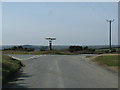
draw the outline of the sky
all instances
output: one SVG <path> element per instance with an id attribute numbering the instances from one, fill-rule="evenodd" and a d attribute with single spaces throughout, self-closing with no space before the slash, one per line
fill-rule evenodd
<path id="1" fill-rule="evenodd" d="M 2 45 L 2 3 L 0 1 L 0 45 Z"/>
<path id="2" fill-rule="evenodd" d="M 112 24 L 112 44 L 117 46 L 118 42 L 118 3 L 116 2 L 3 2 L 2 5 L 2 44 L 5 45 L 34 45 L 47 45 L 48 41 L 44 39 L 47 37 L 56 37 L 56 40 L 52 42 L 55 45 L 108 45 L 109 43 L 109 23 L 105 21 L 107 20 L 105 19 L 115 19 L 115 20 Z"/>

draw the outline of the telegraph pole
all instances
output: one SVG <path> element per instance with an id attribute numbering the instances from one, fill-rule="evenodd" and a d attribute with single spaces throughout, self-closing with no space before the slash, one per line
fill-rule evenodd
<path id="1" fill-rule="evenodd" d="M 52 40 L 56 40 L 56 38 L 46 38 L 46 40 L 49 40 L 49 50 L 52 51 Z"/>
<path id="2" fill-rule="evenodd" d="M 107 20 L 105 21 L 109 22 L 109 49 L 111 53 L 111 26 L 113 25 L 111 25 L 114 20 L 115 19 L 111 20 Z"/>

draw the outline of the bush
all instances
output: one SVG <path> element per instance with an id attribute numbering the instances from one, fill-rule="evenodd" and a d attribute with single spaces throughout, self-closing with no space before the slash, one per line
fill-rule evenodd
<path id="1" fill-rule="evenodd" d="M 70 46 L 69 49 L 70 52 L 75 52 L 88 54 L 96 52 L 95 51 L 95 49 L 88 48 L 88 46 L 83 47 L 81 46 Z"/>
<path id="2" fill-rule="evenodd" d="M 4 51 L 8 50 L 19 51 L 29 51 L 27 52 L 32 51 L 34 51 L 34 48 L 24 48 L 21 46 L 15 46 L 10 48 L 4 49 Z"/>
<path id="3" fill-rule="evenodd" d="M 71 52 L 81 51 L 83 49 L 82 46 L 70 46 L 69 49 L 70 53 Z"/>

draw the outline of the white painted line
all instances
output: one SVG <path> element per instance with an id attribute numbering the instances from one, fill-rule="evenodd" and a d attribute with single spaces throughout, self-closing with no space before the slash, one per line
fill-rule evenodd
<path id="1" fill-rule="evenodd" d="M 36 56 L 33 56 L 29 58 L 24 58 L 24 60 L 27 60 L 37 58 L 41 56 L 37 55 L 34 55 Z"/>
<path id="2" fill-rule="evenodd" d="M 10 55 L 9 56 L 11 57 L 18 60 L 23 61 L 21 60 L 26 60 L 38 58 L 42 56 L 60 56 L 58 55 L 35 55 L 28 58 L 21 58 L 23 59 Z"/>
<path id="3" fill-rule="evenodd" d="M 22 59 L 12 56 L 11 56 L 13 59 L 22 60 Z"/>

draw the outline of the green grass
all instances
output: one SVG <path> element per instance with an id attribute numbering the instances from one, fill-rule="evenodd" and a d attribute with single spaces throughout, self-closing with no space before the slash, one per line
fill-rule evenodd
<path id="1" fill-rule="evenodd" d="M 104 49 L 96 49 L 96 51 L 108 51 L 110 49 L 108 48 Z M 116 51 L 120 51 L 120 48 L 112 48 L 115 49 Z"/>
<path id="2" fill-rule="evenodd" d="M 3 73 L 2 78 L 3 83 L 7 82 L 7 79 L 8 81 L 10 77 L 21 68 L 21 63 L 20 65 L 21 62 L 10 57 L 3 55 L 2 58 L 2 75 Z"/>
<path id="3" fill-rule="evenodd" d="M 104 56 L 99 56 L 95 58 L 95 61 L 100 62 L 98 63 L 104 64 L 108 66 L 118 66 L 118 55 L 102 55 Z"/>
<path id="4" fill-rule="evenodd" d="M 24 51 L 14 51 L 10 50 L 8 51 L 2 51 L 4 55 L 5 54 L 20 54 L 33 55 L 41 55 L 48 54 L 52 54 L 65 55 L 75 55 L 79 53 L 73 53 L 66 51 L 34 51 L 30 52 Z"/>
<path id="5" fill-rule="evenodd" d="M 108 49 L 96 49 L 96 51 L 106 51 L 110 49 Z"/>

